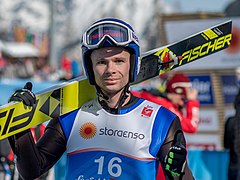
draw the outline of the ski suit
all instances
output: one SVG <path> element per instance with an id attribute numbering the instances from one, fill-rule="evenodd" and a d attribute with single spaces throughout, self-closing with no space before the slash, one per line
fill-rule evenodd
<path id="1" fill-rule="evenodd" d="M 66 179 L 72 180 L 79 179 L 97 179 L 102 180 L 106 179 L 151 180 L 155 179 L 157 175 L 159 163 L 163 162 L 165 157 L 171 146 L 175 133 L 181 131 L 181 127 L 179 119 L 176 115 L 162 106 L 143 99 L 131 96 L 131 101 L 114 113 L 111 108 L 107 109 L 96 99 L 85 103 L 81 108 L 52 120 L 47 126 L 43 137 L 35 144 L 30 131 L 22 132 L 9 138 L 10 143 L 17 157 L 17 166 L 20 173 L 25 179 L 33 179 L 41 175 L 53 166 L 59 159 L 66 150 L 67 156 Z M 191 172 L 186 164 L 183 179 L 193 179 Z M 182 145 L 186 146 L 184 137 Z"/>

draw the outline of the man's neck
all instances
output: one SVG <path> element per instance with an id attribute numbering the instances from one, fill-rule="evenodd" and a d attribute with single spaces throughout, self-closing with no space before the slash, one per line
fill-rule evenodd
<path id="1" fill-rule="evenodd" d="M 100 102 L 101 101 L 103 100 L 107 103 L 108 107 L 113 108 L 119 108 L 119 106 L 120 100 L 123 95 L 123 90 L 115 94 L 106 94 L 108 95 L 104 94 L 108 97 L 108 100 L 103 99 L 105 98 L 99 97 Z M 129 102 L 130 98 L 130 93 L 127 93 L 127 98 L 126 98 L 121 106 L 123 106 Z"/>

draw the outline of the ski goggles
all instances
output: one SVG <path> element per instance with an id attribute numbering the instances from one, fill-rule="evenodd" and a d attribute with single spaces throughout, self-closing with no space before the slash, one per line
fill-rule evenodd
<path id="1" fill-rule="evenodd" d="M 107 38 L 108 38 L 117 46 L 125 46 L 132 42 L 137 43 L 135 44 L 139 45 L 138 39 L 135 33 L 128 27 L 123 24 L 116 22 L 111 22 L 103 21 L 105 22 L 100 22 L 93 25 L 83 34 L 82 45 L 86 46 L 89 49 L 94 49 L 98 48 L 103 41 Z"/>

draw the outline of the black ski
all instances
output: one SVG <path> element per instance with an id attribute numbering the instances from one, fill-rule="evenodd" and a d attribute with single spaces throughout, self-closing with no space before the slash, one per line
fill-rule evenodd
<path id="1" fill-rule="evenodd" d="M 141 68 L 137 78 L 136 84 L 161 74 L 178 67 L 197 60 L 201 58 L 212 54 L 227 48 L 230 44 L 232 38 L 231 29 L 232 25 L 232 21 L 227 21 L 227 22 L 220 24 L 186 38 L 181 41 L 144 53 L 141 62 Z M 165 68 L 162 61 L 163 56 L 171 50 L 176 57 L 180 57 L 178 61 L 175 65 L 170 66 L 170 68 Z"/>

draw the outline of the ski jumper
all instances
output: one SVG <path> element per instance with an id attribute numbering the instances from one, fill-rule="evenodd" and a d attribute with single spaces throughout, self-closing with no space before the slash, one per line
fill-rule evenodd
<path id="1" fill-rule="evenodd" d="M 72 180 L 79 179 L 84 180 L 96 178 L 99 180 L 106 179 L 130 179 L 155 180 L 159 170 L 159 165 L 164 162 L 164 159 L 169 151 L 176 133 L 182 130 L 179 118 L 173 113 L 164 107 L 148 101 L 133 96 L 128 103 L 120 108 L 114 114 L 112 110 L 104 108 L 96 99 L 87 103 L 81 108 L 67 114 L 51 120 L 46 127 L 44 135 L 35 143 L 30 129 L 8 138 L 11 146 L 17 157 L 17 167 L 19 172 L 24 179 L 35 179 L 43 174 L 53 167 L 65 152 L 67 152 L 66 180 Z M 186 162 L 184 179 L 189 180 L 194 179 Z M 184 136 L 181 143 L 186 148 L 186 142 Z"/>

